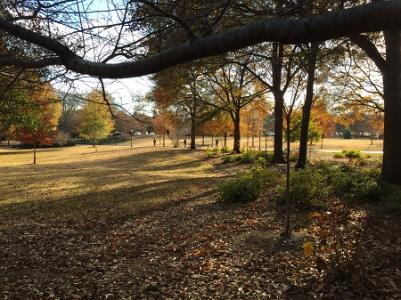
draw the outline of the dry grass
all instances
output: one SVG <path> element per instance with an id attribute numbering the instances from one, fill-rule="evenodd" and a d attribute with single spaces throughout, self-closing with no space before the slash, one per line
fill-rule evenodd
<path id="1" fill-rule="evenodd" d="M 0 148 L 0 222 L 3 226 L 32 221 L 54 222 L 65 221 L 70 222 L 83 221 L 88 222 L 95 219 L 113 219 L 136 213 L 188 195 L 204 187 L 209 187 L 212 181 L 221 176 L 210 163 L 204 161 L 204 155 L 200 153 L 191 154 L 184 150 L 155 148 L 142 148 L 132 149 L 120 146 L 99 146 L 98 151 L 88 146 L 77 146 L 68 148 L 40 149 L 38 153 L 38 165 L 32 165 L 32 151 Z"/>

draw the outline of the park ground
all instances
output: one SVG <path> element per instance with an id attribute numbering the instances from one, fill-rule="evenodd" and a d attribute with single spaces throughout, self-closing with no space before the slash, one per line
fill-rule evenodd
<path id="1" fill-rule="evenodd" d="M 38 155 L 38 165 L 31 165 L 32 155 L 30 150 L 2 147 L 0 151 L 0 294 L 5 299 L 220 299 L 401 299 L 401 245 L 399 217 L 376 212 L 375 207 L 351 206 L 353 220 L 361 229 L 357 235 L 350 237 L 355 243 L 354 260 L 364 260 L 363 268 L 350 279 L 331 278 L 330 274 L 320 275 L 315 261 L 305 255 L 302 245 L 310 238 L 306 230 L 297 230 L 290 242 L 283 241 L 279 235 L 284 225 L 282 208 L 271 198 L 268 191 L 252 204 L 230 205 L 220 202 L 216 186 L 234 175 L 247 166 L 236 164 L 222 164 L 220 158 L 207 159 L 203 150 L 192 152 L 182 148 L 151 147 L 152 138 L 136 140 L 133 150 L 128 144 L 100 146 L 96 149 L 85 145 L 75 147 L 40 149 Z M 348 147 L 352 149 L 369 150 L 370 141 L 366 140 Z M 342 140 L 331 141 L 334 150 Z M 321 153 L 329 158 L 333 154 Z M 329 139 L 325 147 L 329 149 Z"/>

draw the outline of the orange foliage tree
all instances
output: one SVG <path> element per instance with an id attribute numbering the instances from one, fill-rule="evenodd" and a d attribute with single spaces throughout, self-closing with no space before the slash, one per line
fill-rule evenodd
<path id="1" fill-rule="evenodd" d="M 50 84 L 44 83 L 34 89 L 29 95 L 29 101 L 31 101 L 33 105 L 28 110 L 24 111 L 24 114 L 28 115 L 30 121 L 25 123 L 17 128 L 17 138 L 22 144 L 39 145 L 47 145 L 52 144 L 56 134 L 57 125 L 61 114 L 62 106 L 54 90 Z"/>

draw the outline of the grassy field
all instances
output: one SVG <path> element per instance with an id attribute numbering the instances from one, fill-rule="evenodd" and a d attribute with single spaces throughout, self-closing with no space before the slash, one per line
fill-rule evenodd
<path id="1" fill-rule="evenodd" d="M 39 149 L 38 154 L 38 165 L 32 165 L 32 150 L 0 149 L 0 217 L 0 223 L 4 226 L 20 222 L 19 217 L 30 221 L 34 219 L 49 220 L 72 220 L 100 218 L 116 218 L 126 214 L 132 214 L 144 208 L 148 208 L 181 197 L 178 195 L 189 193 L 198 187 L 208 186 L 213 179 L 222 176 L 208 163 L 203 161 L 203 155 L 195 155 L 171 148 L 167 150 L 160 148 L 140 148 L 132 149 L 122 146 L 98 146 L 96 151 L 93 147 L 87 146 L 65 147 L 67 148 Z"/>

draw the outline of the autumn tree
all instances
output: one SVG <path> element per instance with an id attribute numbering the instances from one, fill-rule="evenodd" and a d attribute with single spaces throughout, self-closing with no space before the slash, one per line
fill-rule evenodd
<path id="1" fill-rule="evenodd" d="M 255 137 L 261 135 L 264 127 L 264 123 L 269 112 L 271 108 L 269 103 L 265 97 L 261 97 L 260 99 L 257 99 L 244 108 L 241 114 L 241 118 L 242 122 L 241 127 L 242 135 L 246 134 L 247 138 L 251 137 L 251 147 L 255 147 L 255 140 L 254 142 Z M 259 148 L 260 146 L 260 140 L 259 142 Z"/>
<path id="2" fill-rule="evenodd" d="M 55 137 L 58 123 L 61 113 L 61 105 L 56 93 L 52 86 L 49 84 L 45 83 L 39 86 L 36 86 L 34 90 L 29 92 L 28 97 L 32 105 L 25 108 L 24 112 L 25 118 L 25 122 L 18 122 L 16 131 L 18 140 L 22 143 L 32 145 L 34 146 L 34 158 L 33 163 L 36 164 L 36 149 L 38 145 L 48 145 L 52 144 Z"/>
<path id="3" fill-rule="evenodd" d="M 110 111 L 109 106 L 105 100 L 104 95 L 101 91 L 93 90 L 87 97 L 87 102 L 83 109 L 83 115 L 81 124 L 80 131 L 81 136 L 88 139 L 92 144 L 94 148 L 97 142 L 101 139 L 106 137 L 110 134 L 114 127 L 112 117 Z M 108 99 L 108 102 L 111 102 L 110 99 Z"/>
<path id="4" fill-rule="evenodd" d="M 229 114 L 233 123 L 233 134 L 234 140 L 233 153 L 240 153 L 241 137 L 240 127 L 241 121 L 241 111 L 254 100 L 262 98 L 266 90 L 262 88 L 256 82 L 256 77 L 248 71 L 247 61 L 240 64 L 232 63 L 224 65 L 215 72 L 209 72 L 205 74 L 210 92 L 211 98 L 205 98 L 202 100 L 217 109 L 225 111 Z"/>

